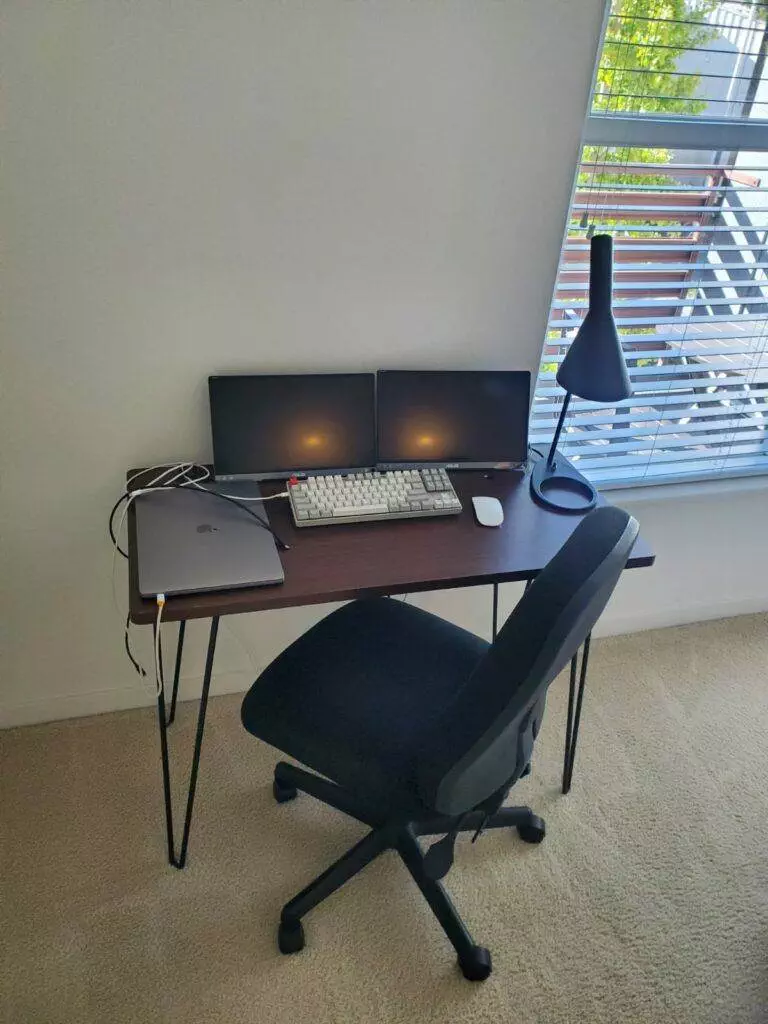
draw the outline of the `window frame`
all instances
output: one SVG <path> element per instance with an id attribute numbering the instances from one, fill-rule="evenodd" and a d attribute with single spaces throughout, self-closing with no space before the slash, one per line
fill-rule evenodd
<path id="1" fill-rule="evenodd" d="M 738 151 L 768 153 L 768 119 L 709 118 L 674 114 L 658 114 L 650 115 L 621 113 L 611 114 L 593 112 L 593 103 L 611 10 L 611 0 L 606 0 L 603 22 L 573 180 L 569 198 L 557 270 L 547 313 L 548 325 L 557 296 L 564 250 L 568 240 L 572 214 L 585 147 L 648 148 L 707 151 Z M 698 472 L 666 473 L 656 476 L 647 473 L 647 466 L 642 476 L 632 476 L 632 469 L 620 480 L 598 482 L 601 490 L 626 489 L 764 476 L 768 475 L 768 458 L 765 465 Z M 541 385 L 542 365 L 548 361 L 545 355 L 548 340 L 545 328 L 531 400 L 531 412 Z"/>

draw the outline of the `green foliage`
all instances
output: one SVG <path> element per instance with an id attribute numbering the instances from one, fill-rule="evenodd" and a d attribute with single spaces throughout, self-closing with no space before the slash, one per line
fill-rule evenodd
<path id="1" fill-rule="evenodd" d="M 699 77 L 682 77 L 675 74 L 679 58 L 687 51 L 704 45 L 716 38 L 717 32 L 706 23 L 706 16 L 714 11 L 718 5 L 717 0 L 695 3 L 684 0 L 614 0 L 608 25 L 598 72 L 593 107 L 594 112 L 628 111 L 645 113 L 690 114 L 702 113 L 707 102 L 694 98 L 700 82 Z M 695 22 L 699 24 L 682 24 L 678 22 Z"/>
<path id="2" fill-rule="evenodd" d="M 704 46 L 718 35 L 706 22 L 706 16 L 717 9 L 720 0 L 613 0 L 598 71 L 592 110 L 596 113 L 674 114 L 695 115 L 705 110 L 707 101 L 695 98 L 701 81 L 698 75 L 680 76 L 675 74 L 680 57 L 693 48 Z M 600 147 L 586 146 L 582 158 L 584 162 L 625 164 L 629 162 L 662 164 L 669 163 L 670 153 L 665 149 Z M 665 175 L 634 175 L 628 172 L 596 174 L 590 171 L 580 174 L 579 184 L 591 187 L 610 182 L 614 184 L 668 184 L 671 179 Z"/>

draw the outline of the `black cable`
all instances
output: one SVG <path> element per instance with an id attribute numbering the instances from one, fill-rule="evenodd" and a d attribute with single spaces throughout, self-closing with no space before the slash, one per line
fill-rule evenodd
<path id="1" fill-rule="evenodd" d="M 543 460 L 548 456 L 537 447 L 529 444 L 528 449 L 529 457 L 526 462 L 525 469 L 525 473 L 526 475 L 533 470 L 533 467 L 536 461 Z M 530 457 L 530 452 L 532 452 L 539 456 L 539 460 L 535 460 Z"/>
<path id="2" fill-rule="evenodd" d="M 146 672 L 136 659 L 131 651 L 129 634 L 130 620 L 130 612 L 126 617 L 126 621 L 124 635 L 124 639 L 126 654 L 133 665 L 137 673 L 142 677 L 146 677 Z"/>
<path id="3" fill-rule="evenodd" d="M 252 516 L 261 527 L 271 533 L 281 551 L 290 550 L 289 546 L 284 542 L 268 523 L 259 516 L 255 510 L 244 503 L 228 495 L 199 486 L 193 487 L 182 482 L 178 484 L 164 485 L 157 485 L 161 487 L 171 487 L 184 491 L 192 491 L 198 493 L 204 493 L 228 502 L 238 507 Z M 109 533 L 113 544 L 121 555 L 127 558 L 127 554 L 119 545 L 114 530 L 114 518 L 122 502 L 128 499 L 132 492 L 125 491 L 115 503 L 110 513 L 109 520 Z"/>
<path id="4" fill-rule="evenodd" d="M 217 491 L 213 491 L 201 486 L 193 488 L 181 485 L 172 485 L 182 490 L 188 491 L 192 490 L 198 493 L 205 493 L 215 498 L 227 501 L 245 511 L 253 517 L 260 526 L 270 532 L 276 542 L 279 549 L 285 551 L 290 549 L 288 545 L 284 542 L 269 524 L 259 516 L 255 510 L 244 503 L 233 497 Z"/>
<path id="5" fill-rule="evenodd" d="M 118 540 L 114 531 L 114 519 L 115 515 L 123 501 L 127 499 L 130 494 L 125 491 L 115 503 L 109 515 L 109 534 L 113 545 L 120 554 L 127 559 L 129 555 L 119 545 Z"/>

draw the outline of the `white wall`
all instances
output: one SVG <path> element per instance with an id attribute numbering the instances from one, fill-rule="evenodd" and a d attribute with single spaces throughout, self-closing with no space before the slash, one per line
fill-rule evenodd
<path id="1" fill-rule="evenodd" d="M 371 369 L 385 365 L 535 367 L 554 276 L 602 13 L 602 0 L 369 0 L 162 2 L 19 0 L 6 6 L 2 58 L 8 109 L 4 147 L 5 259 L 1 429 L 2 447 L 3 724 L 15 724 L 134 705 L 152 699 L 128 668 L 111 595 L 106 515 L 127 467 L 179 456 L 210 457 L 203 381 L 209 372 L 240 370 Z M 309 608 L 228 621 L 221 635 L 215 689 L 241 689 L 257 669 L 323 611 Z M 616 600 L 622 628 L 643 622 L 669 568 L 661 567 Z M 432 595 L 431 605 L 480 630 L 486 626 L 489 596 L 484 592 Z M 754 554 L 734 551 L 729 570 L 734 594 Z M 201 631 L 193 628 L 187 683 L 199 668 Z M 654 531 L 665 544 L 664 511 L 655 511 Z M 147 656 L 146 635 L 136 645 Z"/>
<path id="2" fill-rule="evenodd" d="M 768 610 L 768 477 L 680 485 L 658 486 L 606 492 L 610 500 L 633 513 L 657 556 L 655 567 L 625 573 L 596 630 L 601 636 Z"/>

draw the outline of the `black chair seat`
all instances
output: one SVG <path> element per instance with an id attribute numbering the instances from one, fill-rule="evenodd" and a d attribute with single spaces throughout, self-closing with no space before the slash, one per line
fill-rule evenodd
<path id="1" fill-rule="evenodd" d="M 414 765 L 422 738 L 468 678 L 490 645 L 479 637 L 444 620 L 398 600 L 384 598 L 351 602 L 318 623 L 272 662 L 251 688 L 242 705 L 242 721 L 247 731 L 387 812 L 410 810 L 421 806 L 416 790 Z"/>

